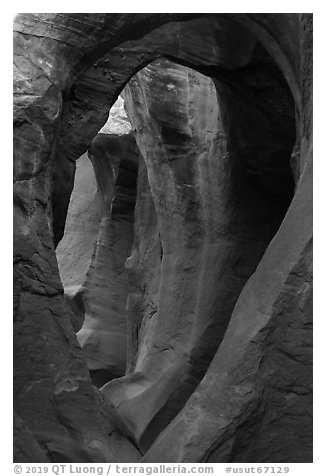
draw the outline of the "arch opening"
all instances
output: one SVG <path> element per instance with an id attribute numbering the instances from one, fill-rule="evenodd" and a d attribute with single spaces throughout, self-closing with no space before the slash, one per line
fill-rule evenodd
<path id="1" fill-rule="evenodd" d="M 121 230 L 115 234 L 116 243 L 128 234 L 129 241 L 122 254 L 119 276 L 123 275 L 124 289 L 118 313 L 114 316 L 120 283 L 111 264 L 108 258 L 104 267 L 99 263 L 96 249 L 103 249 L 104 235 L 110 235 L 109 229 L 99 231 L 88 274 L 96 274 L 96 266 L 102 267 L 100 283 L 95 280 L 95 287 L 103 286 L 102 292 L 109 300 L 94 317 L 90 311 L 78 334 L 94 383 L 101 388 L 106 398 L 117 407 L 132 436 L 143 451 L 147 450 L 160 432 L 181 409 L 204 375 L 222 340 L 235 304 L 243 287 L 252 274 L 281 223 L 293 196 L 295 185 L 290 160 L 295 141 L 294 103 L 288 87 L 277 66 L 261 46 L 257 46 L 249 64 L 234 71 L 220 71 L 214 79 L 165 58 L 156 59 L 133 76 L 122 92 L 130 126 L 126 135 L 132 143 L 133 154 L 138 156 L 138 188 L 134 177 L 132 194 L 136 212 L 129 214 L 129 233 Z M 100 146 L 101 131 L 88 150 L 91 159 L 113 166 L 112 178 L 106 177 L 102 167 L 97 175 L 97 187 L 109 187 L 112 192 L 106 192 L 106 209 L 113 215 L 116 182 L 112 179 L 116 161 L 124 170 L 127 151 L 119 146 L 120 159 L 115 158 L 115 144 L 107 138 Z M 94 301 L 104 299 L 88 290 L 93 286 L 90 277 L 76 297 L 87 302 L 89 308 L 96 308 Z M 138 403 L 147 398 L 150 410 L 141 410 Z M 121 187 L 131 176 L 120 174 Z M 114 333 L 115 322 L 120 321 L 120 335 Z M 111 242 L 111 256 L 117 252 Z M 138 416 L 130 424 L 130 415 Z M 124 141 L 124 135 L 119 135 L 118 142 Z"/>

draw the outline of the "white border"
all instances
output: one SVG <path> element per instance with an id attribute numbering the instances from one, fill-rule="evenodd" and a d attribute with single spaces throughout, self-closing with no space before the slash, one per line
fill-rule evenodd
<path id="1" fill-rule="evenodd" d="M 276 13 L 314 12 L 314 160 L 315 164 L 314 185 L 314 225 L 315 239 L 314 252 L 317 257 L 314 261 L 315 290 L 314 309 L 315 326 L 314 341 L 314 464 L 291 465 L 290 475 L 319 475 L 326 474 L 325 456 L 326 452 L 325 442 L 326 424 L 325 415 L 326 393 L 324 364 L 326 360 L 325 351 L 325 310 L 326 262 L 325 258 L 326 238 L 325 212 L 326 200 L 325 193 L 326 163 L 324 139 L 326 135 L 326 109 L 325 101 L 326 77 L 325 73 L 326 55 L 326 29 L 325 2 L 319 1 L 282 1 L 276 0 L 272 2 L 244 1 L 211 1 L 201 0 L 197 2 L 169 0 L 162 2 L 137 1 L 111 2 L 106 1 L 78 2 L 58 0 L 54 2 L 34 1 L 14 1 L 9 6 L 5 0 L 1 14 L 2 22 L 0 31 L 1 37 L 1 85 L 2 99 L 1 128 L 3 145 L 1 149 L 2 170 L 1 197 L 2 225 L 1 242 L 2 262 L 1 285 L 3 301 L 2 305 L 1 372 L 2 381 L 1 390 L 2 426 L 0 452 L 0 464 L 3 469 L 3 474 L 13 474 L 12 455 L 12 287 L 12 188 L 11 183 L 12 165 L 12 20 L 17 12 L 77 12 L 90 12 L 135 13 L 154 12 L 161 13 L 196 12 L 211 13 L 251 13 L 255 12 Z M 216 474 L 224 474 L 218 470 Z"/>

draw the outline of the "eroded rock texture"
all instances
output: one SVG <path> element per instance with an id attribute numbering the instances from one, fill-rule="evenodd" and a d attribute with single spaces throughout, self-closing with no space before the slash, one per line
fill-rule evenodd
<path id="1" fill-rule="evenodd" d="M 123 100 L 119 98 L 107 123 L 96 137 L 89 148 L 88 156 L 83 155 L 77 162 L 74 186 L 67 216 L 64 236 L 56 250 L 60 273 L 65 292 L 65 296 L 74 312 L 75 323 L 74 327 L 94 383 L 98 385 L 125 374 L 127 350 L 126 342 L 127 332 L 126 304 L 128 291 L 125 262 L 130 253 L 133 237 L 134 208 L 136 197 L 136 190 L 138 159 L 138 149 L 130 131 L 131 126 L 124 111 Z"/>
<path id="2" fill-rule="evenodd" d="M 102 213 L 92 261 L 85 284 L 83 298 L 85 309 L 85 321 L 78 335 L 78 339 L 83 349 L 90 370 L 97 371 L 101 383 L 125 374 L 127 349 L 126 344 L 126 305 L 128 290 L 125 262 L 130 253 L 133 237 L 134 208 L 136 196 L 138 153 L 134 138 L 130 135 L 121 136 L 105 135 L 99 134 L 93 142 L 90 153 L 100 190 Z"/>
<path id="3" fill-rule="evenodd" d="M 284 98 L 285 117 L 270 110 L 274 104 L 273 87 L 280 103 L 280 88 L 264 71 L 251 74 L 250 92 L 254 95 L 258 75 L 260 97 L 267 93 L 269 101 L 261 114 L 255 114 L 254 102 L 249 113 L 247 101 L 243 106 L 247 113 L 247 122 L 232 114 L 233 123 L 229 124 L 221 107 L 226 103 L 230 113 L 232 105 L 223 88 L 218 101 L 214 83 L 210 78 L 165 60 L 160 60 L 140 72 L 127 86 L 125 96 L 130 118 L 136 129 L 138 143 L 147 165 L 150 185 L 158 218 L 158 227 L 161 247 L 159 283 L 153 294 L 143 298 L 143 289 L 147 290 L 150 284 L 145 278 L 139 290 L 130 296 L 129 312 L 136 314 L 140 306 L 146 317 L 139 334 L 147 336 L 139 346 L 133 373 L 109 384 L 103 390 L 104 394 L 119 407 L 119 412 L 127 421 L 135 437 L 143 449 L 147 449 L 160 431 L 180 410 L 205 372 L 224 335 L 233 307 L 244 284 L 254 271 L 264 251 L 280 224 L 293 193 L 293 181 L 289 161 L 294 142 L 293 104 L 290 96 Z M 140 324 L 137 317 L 132 325 L 136 334 Z M 239 94 L 236 112 L 241 111 L 241 98 Z M 147 271 L 133 270 L 137 277 Z M 242 89 L 248 85 L 239 81 L 238 89 Z M 134 268 L 132 261 L 137 259 L 132 256 L 128 267 Z M 264 84 L 264 72 L 268 82 Z M 149 403 L 145 406 L 141 403 L 145 400 Z M 146 240 L 146 234 L 140 241 Z"/>
<path id="4" fill-rule="evenodd" d="M 14 135 L 14 357 L 15 461 L 43 462 L 137 461 L 143 452 L 143 462 L 311 462 L 312 194 L 312 14 L 20 14 L 15 18 Z M 105 126 L 111 107 L 128 82 L 123 94 L 134 133 L 107 134 Z M 97 386 L 109 380 L 100 391 L 93 386 L 90 373 Z M 62 274 L 60 279 L 55 247 Z M 77 200 L 78 188 L 84 199 Z"/>

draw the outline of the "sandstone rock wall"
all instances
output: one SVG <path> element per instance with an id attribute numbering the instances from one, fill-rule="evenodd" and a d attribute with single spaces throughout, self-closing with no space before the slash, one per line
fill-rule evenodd
<path id="1" fill-rule="evenodd" d="M 135 128 L 137 141 L 147 166 L 149 183 L 158 219 L 158 231 L 162 249 L 160 256 L 156 251 L 156 269 L 160 268 L 153 296 L 149 296 L 147 307 L 142 303 L 144 291 L 130 296 L 129 309 L 135 317 L 134 328 L 139 329 L 139 306 L 145 319 L 140 328 L 141 342 L 134 344 L 138 349 L 133 372 L 122 379 L 109 383 L 102 390 L 108 399 L 116 405 L 142 449 L 147 449 L 161 430 L 179 411 L 203 376 L 224 335 L 234 306 L 244 284 L 253 272 L 282 220 L 293 193 L 293 181 L 289 160 L 294 142 L 293 104 L 285 83 L 282 103 L 282 87 L 264 72 L 267 64 L 251 69 L 244 79 L 236 77 L 235 86 L 240 94 L 236 97 L 218 83 L 218 98 L 214 82 L 209 78 L 166 60 L 157 60 L 132 79 L 124 91 L 125 100 L 131 122 Z M 266 121 L 251 99 L 258 91 L 267 104 Z M 153 278 L 142 267 L 132 271 L 144 280 L 143 288 L 147 294 Z M 242 111 L 240 93 L 248 90 Z M 136 258 L 131 257 L 129 268 L 138 267 Z M 277 93 L 278 111 L 273 110 Z M 148 241 L 147 231 L 140 241 Z M 233 112 L 233 101 L 237 101 L 237 109 Z M 152 271 L 153 265 L 150 259 L 147 265 Z M 153 246 L 157 249 L 157 238 Z M 241 115 L 246 113 L 247 121 Z"/>
<path id="2" fill-rule="evenodd" d="M 225 336 L 204 378 L 183 409 L 156 441 L 144 458 L 146 462 L 170 460 L 179 461 L 242 462 L 255 461 L 292 461 L 296 462 L 311 461 L 312 424 L 311 420 L 312 374 L 311 348 L 312 338 L 312 309 L 311 304 L 312 282 L 311 256 L 312 246 L 312 195 L 311 191 L 312 167 L 312 149 L 306 144 L 311 142 L 311 101 L 310 76 L 307 72 L 307 65 L 311 60 L 311 51 L 309 47 L 304 56 L 304 70 L 296 62 L 297 73 L 289 82 L 299 84 L 300 96 L 298 107 L 306 119 L 297 123 L 297 141 L 301 146 L 300 173 L 294 198 L 277 234 L 272 241 L 253 275 L 246 284 L 236 304 Z M 298 33 L 306 47 L 311 39 L 311 19 L 303 15 Z M 174 439 L 171 446 L 172 434 Z"/>
<path id="3" fill-rule="evenodd" d="M 131 135 L 116 136 L 103 134 L 99 134 L 93 142 L 90 153 L 99 187 L 103 210 L 91 265 L 85 283 L 83 297 L 85 308 L 85 320 L 82 328 L 78 333 L 78 339 L 81 345 L 88 364 L 88 368 L 93 371 L 95 382 L 102 384 L 113 378 L 124 375 L 126 368 L 127 347 L 126 342 L 127 337 L 126 329 L 127 325 L 126 306 L 128 291 L 125 263 L 129 256 L 133 240 L 134 210 L 136 195 L 138 156 L 138 151 L 134 139 Z"/>
<path id="4" fill-rule="evenodd" d="M 312 319 L 311 308 L 311 217 L 311 192 L 308 185 L 312 169 L 308 166 L 295 197 L 285 219 L 254 274 L 244 288 L 238 300 L 225 336 L 204 378 L 181 412 L 158 438 L 143 460 L 149 462 L 169 460 L 178 461 L 242 462 L 247 461 L 285 461 L 301 462 L 311 460 L 312 427 L 311 422 L 312 391 L 311 346 Z M 171 434 L 175 440 L 171 446 Z"/>
<path id="5" fill-rule="evenodd" d="M 123 99 L 119 98 L 108 121 L 89 147 L 88 154 L 78 159 L 74 187 L 68 211 L 64 235 L 56 250 L 59 268 L 67 300 L 74 312 L 75 322 L 75 330 L 94 383 L 98 386 L 113 378 L 125 375 L 127 348 L 126 343 L 126 304 L 128 291 L 125 262 L 130 253 L 133 236 L 134 214 L 138 160 L 138 149 L 133 138 L 130 134 L 130 125 L 124 110 Z"/>
<path id="6" fill-rule="evenodd" d="M 68 211 L 64 235 L 56 249 L 56 253 L 61 280 L 64 288 L 64 293 L 68 304 L 72 308 L 74 320 L 73 320 L 75 332 L 79 331 L 85 319 L 85 306 L 83 296 L 85 282 L 87 273 L 91 265 L 95 242 L 98 234 L 99 224 L 101 215 L 100 206 L 100 201 L 93 166 L 86 153 L 77 160 L 76 169 L 75 180 Z"/>

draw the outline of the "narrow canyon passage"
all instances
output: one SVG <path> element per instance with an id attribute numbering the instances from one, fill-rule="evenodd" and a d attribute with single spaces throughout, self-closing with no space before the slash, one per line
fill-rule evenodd
<path id="1" fill-rule="evenodd" d="M 17 461 L 63 462 L 306 462 L 311 460 L 311 333 L 312 329 L 311 124 L 311 17 L 307 14 L 179 14 L 50 14 L 19 14 L 16 24 L 15 129 L 15 351 L 15 457 Z M 44 23 L 44 38 L 40 46 L 35 33 Z M 52 25 L 57 25 L 58 42 L 53 44 Z"/>
<path id="2" fill-rule="evenodd" d="M 134 139 L 130 133 L 130 124 L 124 112 L 123 101 L 120 97 L 107 124 L 93 141 L 88 153 L 78 159 L 74 185 L 69 207 L 64 235 L 56 250 L 60 275 L 64 286 L 66 298 L 79 322 L 75 329 L 94 384 L 100 386 L 113 378 L 124 375 L 126 368 L 126 352 L 127 327 L 126 306 L 128 290 L 125 262 L 130 253 L 133 237 L 138 161 L 138 150 Z"/>

